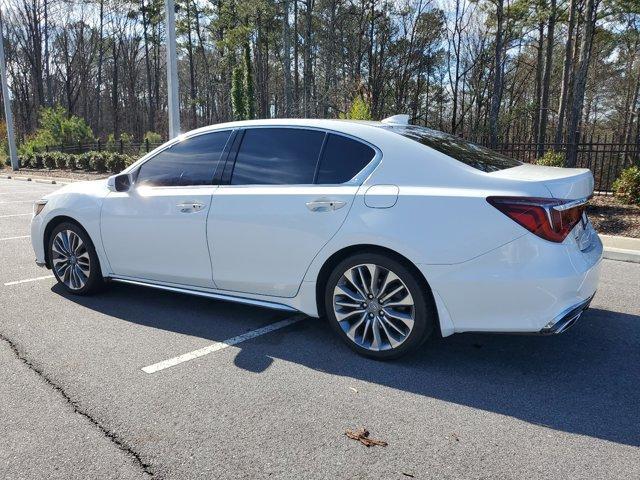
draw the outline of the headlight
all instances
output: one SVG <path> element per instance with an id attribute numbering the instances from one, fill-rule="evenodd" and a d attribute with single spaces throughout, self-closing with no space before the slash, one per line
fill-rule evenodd
<path id="1" fill-rule="evenodd" d="M 47 200 L 42 199 L 35 202 L 34 201 L 33 210 L 33 215 L 34 217 L 38 215 L 43 209 L 45 206 L 47 202 Z"/>

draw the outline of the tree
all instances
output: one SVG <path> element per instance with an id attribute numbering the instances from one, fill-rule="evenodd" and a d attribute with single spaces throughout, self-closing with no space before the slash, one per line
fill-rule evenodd
<path id="1" fill-rule="evenodd" d="M 231 94 L 234 119 L 237 120 L 245 120 L 247 116 L 246 98 L 244 86 L 244 70 L 240 65 L 234 68 L 232 75 L 232 87 Z"/>
<path id="2" fill-rule="evenodd" d="M 504 76 L 503 63 L 504 33 L 504 0 L 495 0 L 496 12 L 496 26 L 493 68 L 493 86 L 491 96 L 491 103 L 489 115 L 490 146 L 495 148 L 498 144 L 498 119 L 502 97 L 503 85 L 503 74 Z"/>
<path id="3" fill-rule="evenodd" d="M 255 96 L 253 78 L 250 46 L 248 42 L 244 46 L 244 97 L 245 97 L 244 102 L 246 113 L 246 119 L 255 119 Z"/>
<path id="4" fill-rule="evenodd" d="M 569 119 L 567 127 L 567 152 L 565 162 L 565 166 L 570 167 L 575 167 L 577 160 L 577 145 L 580 135 L 580 125 L 582 118 L 582 110 L 584 102 L 585 89 L 588 70 L 591 58 L 591 52 L 597 16 L 596 16 L 599 0 L 586 0 L 584 16 L 584 29 L 580 46 L 579 63 L 575 74 L 572 103 L 569 113 Z"/>
<path id="5" fill-rule="evenodd" d="M 346 114 L 341 116 L 341 118 L 349 119 L 362 120 L 372 120 L 371 110 L 369 106 L 361 95 L 357 95 L 353 100 L 353 102 L 349 110 Z"/>

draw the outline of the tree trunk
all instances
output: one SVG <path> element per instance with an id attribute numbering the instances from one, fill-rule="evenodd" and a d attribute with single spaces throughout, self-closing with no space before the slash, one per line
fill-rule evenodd
<path id="1" fill-rule="evenodd" d="M 304 63 L 303 78 L 303 98 L 304 116 L 308 118 L 311 114 L 312 88 L 312 78 L 313 72 L 312 68 L 311 47 L 312 25 L 312 15 L 315 0 L 306 0 L 305 19 L 304 41 L 303 56 Z"/>
<path id="2" fill-rule="evenodd" d="M 143 0 L 141 5 L 143 29 L 146 73 L 147 89 L 148 99 L 149 103 L 148 108 L 148 131 L 155 131 L 155 105 L 152 82 L 151 61 L 149 53 L 149 41 L 148 28 L 149 20 L 147 14 L 147 8 Z"/>
<path id="3" fill-rule="evenodd" d="M 297 117 L 300 111 L 299 106 L 299 52 L 298 29 L 298 0 L 294 0 L 294 80 L 293 101 L 295 105 L 296 115 Z"/>
<path id="4" fill-rule="evenodd" d="M 187 1 L 186 6 L 187 28 L 187 49 L 189 68 L 190 90 L 190 101 L 189 101 L 191 113 L 191 127 L 196 128 L 198 123 L 196 103 L 197 101 L 197 88 L 195 76 L 195 70 L 193 50 L 192 28 L 191 23 L 191 2 Z"/>
<path id="5" fill-rule="evenodd" d="M 289 0 L 284 0 L 283 3 L 282 37 L 283 51 L 283 94 L 284 105 L 283 112 L 285 117 L 290 117 L 291 115 L 292 100 L 291 81 L 291 44 L 289 18 L 290 7 Z"/>
<path id="6" fill-rule="evenodd" d="M 98 62 L 96 93 L 96 124 L 98 137 L 102 132 L 103 127 L 102 122 L 102 108 L 101 99 L 102 77 L 102 70 L 104 55 L 104 41 L 103 37 L 104 31 L 104 0 L 100 0 L 99 15 Z"/>
<path id="7" fill-rule="evenodd" d="M 542 93 L 541 106 L 539 120 L 537 146 L 537 157 L 543 156 L 545 152 L 545 147 L 548 118 L 549 95 L 551 78 L 554 40 L 556 15 L 556 0 L 551 0 L 550 7 L 550 14 L 548 23 L 545 66 L 544 75 L 542 83 Z"/>
<path id="8" fill-rule="evenodd" d="M 498 119 L 502 94 L 503 84 L 503 42 L 504 4 L 504 0 L 497 0 L 496 5 L 496 18 L 497 22 L 495 40 L 494 63 L 494 78 L 489 117 L 490 145 L 494 149 L 498 144 Z"/>
<path id="9" fill-rule="evenodd" d="M 544 65 L 544 58 L 543 54 L 544 48 L 544 22 L 540 21 L 538 25 L 538 41 L 537 50 L 536 71 L 535 94 L 533 105 L 532 119 L 533 131 L 531 141 L 537 142 L 538 138 L 538 132 L 540 113 L 540 101 L 542 93 L 542 88 Z"/>
<path id="10" fill-rule="evenodd" d="M 577 146 L 580 136 L 580 129 L 586 82 L 590 59 L 596 20 L 596 13 L 597 7 L 596 0 L 586 0 L 584 30 L 581 43 L 578 68 L 574 82 L 573 96 L 569 113 L 568 129 L 567 136 L 567 153 L 565 161 L 565 167 L 575 167 L 577 163 Z"/>
<path id="11" fill-rule="evenodd" d="M 568 95 L 570 73 L 573 68 L 573 39 L 575 28 L 577 6 L 578 0 L 571 0 L 569 12 L 568 35 L 565 50 L 560 96 L 558 110 L 558 116 L 554 141 L 556 150 L 563 141 L 565 115 Z"/>

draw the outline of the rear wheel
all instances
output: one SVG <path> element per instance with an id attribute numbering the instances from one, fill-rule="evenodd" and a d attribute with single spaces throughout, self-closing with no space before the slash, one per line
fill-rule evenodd
<path id="1" fill-rule="evenodd" d="M 85 295 L 97 291 L 103 284 L 103 278 L 101 274 L 99 262 L 95 249 L 91 240 L 84 230 L 74 223 L 64 222 L 55 227 L 50 235 L 48 247 L 50 265 L 57 280 L 68 292 L 79 295 Z"/>
<path id="2" fill-rule="evenodd" d="M 419 277 L 401 261 L 376 253 L 361 253 L 345 259 L 336 266 L 329 277 L 325 290 L 325 310 L 332 326 L 346 343 L 357 352 L 366 356 L 379 359 L 397 358 L 420 346 L 431 334 L 436 323 L 436 315 L 432 298 Z"/>

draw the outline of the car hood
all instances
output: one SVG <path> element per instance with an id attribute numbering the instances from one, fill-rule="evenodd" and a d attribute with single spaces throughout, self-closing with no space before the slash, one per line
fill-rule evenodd
<path id="1" fill-rule="evenodd" d="M 96 197 L 105 197 L 109 192 L 107 185 L 107 178 L 102 179 L 89 181 L 82 181 L 70 183 L 55 191 L 43 197 L 44 199 L 48 199 L 58 195 L 75 193 L 93 196 Z"/>

